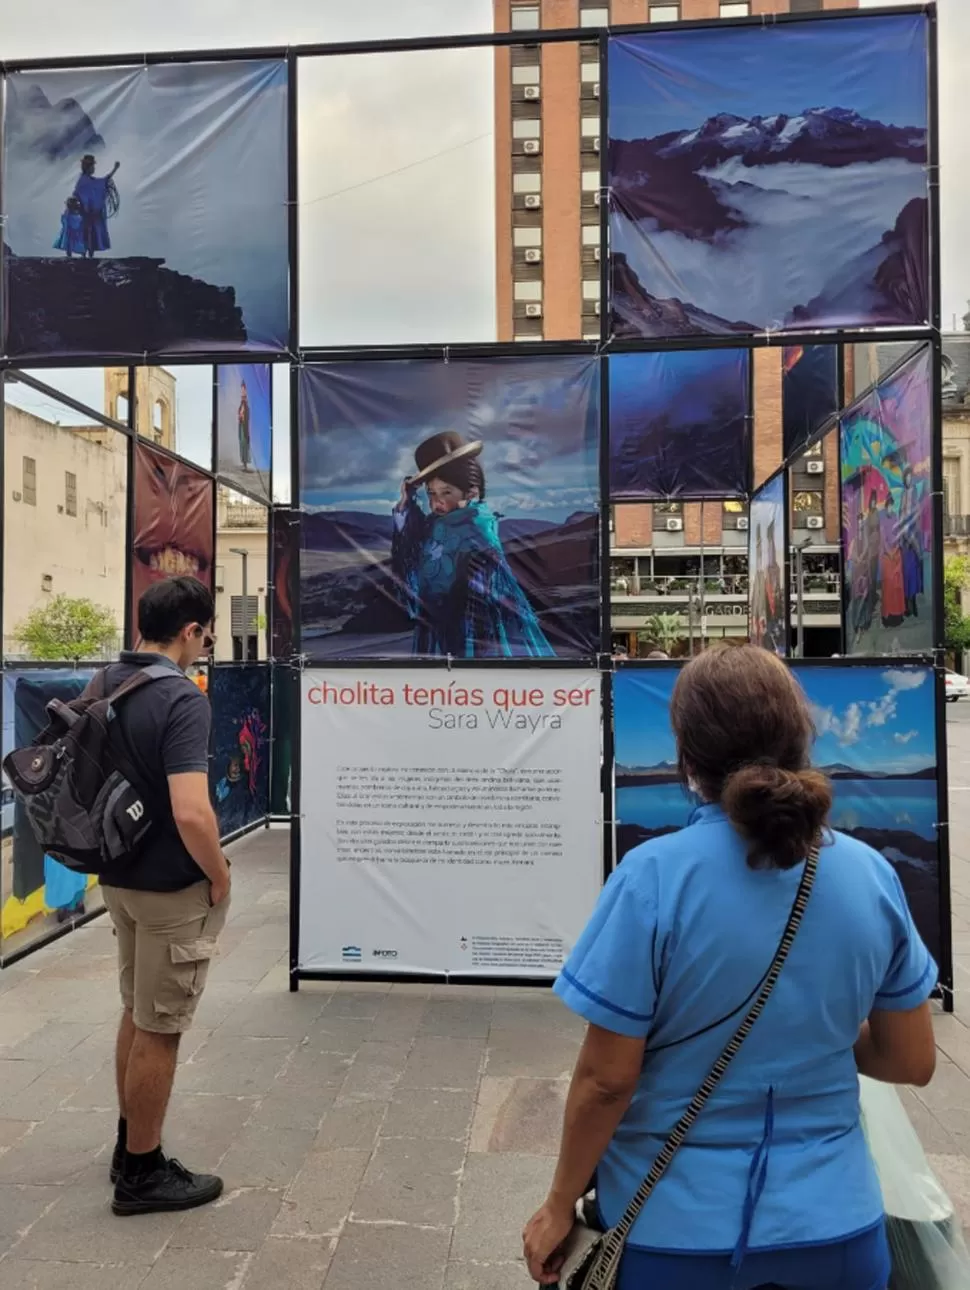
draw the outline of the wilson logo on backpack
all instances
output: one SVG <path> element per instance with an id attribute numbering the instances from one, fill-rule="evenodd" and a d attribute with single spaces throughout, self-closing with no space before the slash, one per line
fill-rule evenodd
<path id="1" fill-rule="evenodd" d="M 174 674 L 171 667 L 156 663 L 140 669 L 113 692 L 106 693 L 106 672 L 100 671 L 80 697 L 67 703 L 55 699 L 46 706 L 50 722 L 31 746 L 14 751 L 3 760 L 3 767 L 23 806 L 34 835 L 45 852 L 72 870 L 96 875 L 137 855 L 154 822 L 143 792 L 132 785 L 135 778 L 110 735 L 118 705 L 144 686 Z"/>

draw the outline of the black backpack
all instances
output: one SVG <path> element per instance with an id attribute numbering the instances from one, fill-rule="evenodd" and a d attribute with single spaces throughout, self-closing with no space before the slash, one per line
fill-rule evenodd
<path id="1" fill-rule="evenodd" d="M 75 872 L 97 875 L 137 855 L 154 822 L 147 794 L 136 786 L 137 776 L 112 743 L 109 733 L 119 704 L 146 685 L 174 674 L 172 668 L 161 663 L 142 667 L 111 693 L 106 693 L 106 670 L 100 671 L 78 698 L 66 703 L 55 698 L 47 706 L 49 723 L 31 746 L 16 750 L 3 759 L 3 768 L 20 799 L 37 842 L 44 852 Z"/>

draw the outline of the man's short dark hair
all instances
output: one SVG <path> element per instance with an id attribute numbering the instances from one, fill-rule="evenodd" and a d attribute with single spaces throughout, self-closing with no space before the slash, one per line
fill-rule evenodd
<path id="1" fill-rule="evenodd" d="M 153 584 L 141 596 L 138 606 L 138 630 L 143 640 L 151 643 L 167 645 L 177 637 L 183 628 L 190 624 L 209 625 L 214 619 L 214 601 L 211 593 L 198 579 L 179 575 Z"/>

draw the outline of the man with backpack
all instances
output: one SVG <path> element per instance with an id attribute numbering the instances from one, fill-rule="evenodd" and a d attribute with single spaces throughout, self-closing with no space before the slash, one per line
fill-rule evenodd
<path id="1" fill-rule="evenodd" d="M 175 1075 L 180 1036 L 191 1024 L 229 908 L 230 876 L 208 790 L 210 701 L 185 673 L 213 644 L 214 603 L 211 593 L 194 578 L 176 577 L 153 584 L 140 599 L 137 625 L 142 644 L 137 653 L 125 653 L 104 671 L 102 690 L 113 698 L 107 727 L 111 762 L 125 770 L 140 797 L 122 810 L 126 819 L 147 812 L 152 825 L 133 853 L 105 866 L 100 879 L 118 942 L 120 982 L 124 1011 L 117 1042 L 116 1067 L 120 1115 L 111 1173 L 115 1188 L 112 1210 L 119 1216 L 188 1209 L 214 1201 L 223 1191 L 220 1177 L 194 1174 L 161 1152 L 161 1131 Z M 119 703 L 119 688 L 128 691 Z"/>

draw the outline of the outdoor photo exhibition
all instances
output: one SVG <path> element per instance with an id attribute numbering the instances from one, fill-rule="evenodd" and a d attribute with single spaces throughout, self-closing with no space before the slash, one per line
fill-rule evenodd
<path id="1" fill-rule="evenodd" d="M 962 0 L 431 0 L 359 14 L 297 0 L 226 22 L 177 0 L 167 21 L 109 2 L 103 31 L 55 0 L 13 19 L 0 73 L 0 423 L 3 439 L 0 600 L 0 1290 L 386 1290 L 406 1284 L 437 1290 L 970 1290 L 970 566 L 970 264 L 962 266 L 966 172 L 954 95 L 970 25 Z"/>

